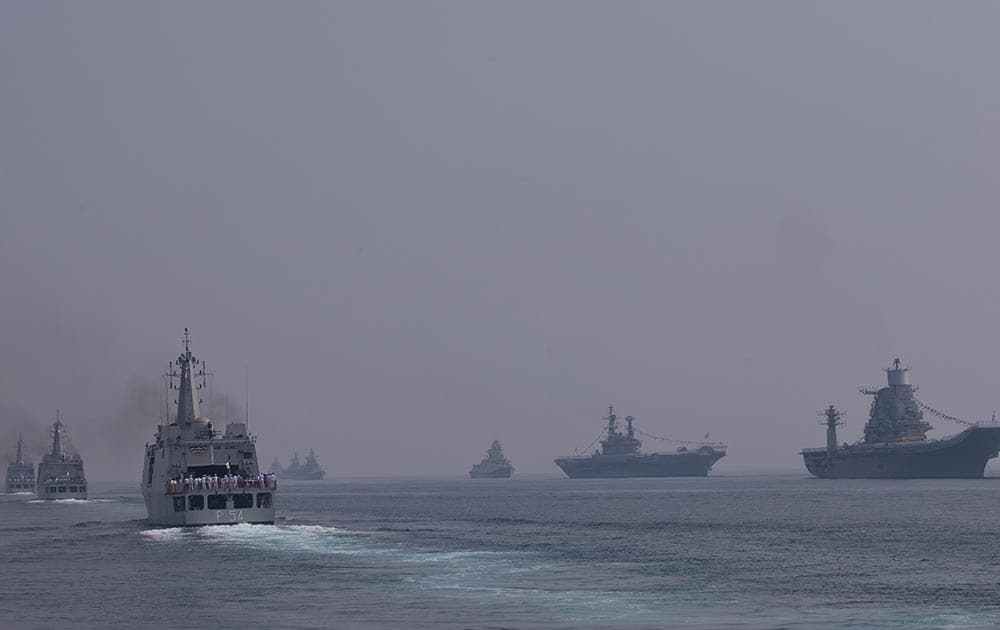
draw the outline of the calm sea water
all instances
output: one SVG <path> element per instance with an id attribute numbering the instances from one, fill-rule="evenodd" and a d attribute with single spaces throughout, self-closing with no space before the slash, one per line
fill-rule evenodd
<path id="1" fill-rule="evenodd" d="M 92 484 L 91 500 L 45 503 L 23 496 L 0 496 L 0 628 L 268 627 L 285 628 L 523 628 L 994 627 L 1000 625 L 1000 480 L 828 481 L 795 474 L 671 479 L 582 480 L 519 477 L 509 480 L 419 479 L 282 482 L 278 525 L 156 529 L 144 524 L 145 508 L 134 484 Z"/>

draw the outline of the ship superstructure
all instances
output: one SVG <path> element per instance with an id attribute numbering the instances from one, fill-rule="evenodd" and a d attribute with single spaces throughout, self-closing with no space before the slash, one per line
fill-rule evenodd
<path id="1" fill-rule="evenodd" d="M 203 364 L 191 353 L 189 331 L 184 329 L 184 350 L 167 374 L 170 388 L 177 393 L 175 417 L 167 424 L 159 424 L 153 444 L 147 444 L 141 486 L 151 524 L 172 526 L 247 523 L 274 523 L 276 480 L 259 469 L 254 437 L 248 433 L 246 422 L 228 422 L 223 432 L 216 429 L 210 418 L 201 415 L 198 391 L 204 387 L 206 374 Z"/>
<path id="2" fill-rule="evenodd" d="M 917 386 L 909 383 L 909 367 L 903 367 L 898 357 L 886 371 L 888 385 L 879 388 L 869 387 L 861 388 L 862 393 L 873 397 L 863 437 L 855 444 L 837 445 L 837 426 L 843 424 L 843 414 L 831 404 L 822 414 L 821 424 L 827 427 L 827 448 L 802 449 L 803 460 L 810 473 L 818 477 L 837 478 L 982 478 L 987 460 L 997 456 L 1000 446 L 1000 426 L 966 422 L 968 428 L 958 434 L 935 440 L 928 439 L 926 433 L 933 428 L 923 417 L 924 404 L 915 396 Z"/>
<path id="3" fill-rule="evenodd" d="M 604 439 L 600 441 L 601 449 L 588 456 L 575 456 L 556 458 L 555 463 L 568 477 L 576 478 L 657 477 L 680 476 L 706 476 L 716 462 L 726 455 L 726 445 L 704 442 L 686 442 L 673 453 L 644 453 L 640 451 L 642 443 L 637 437 L 633 416 L 625 416 L 625 431 L 620 430 L 613 406 L 609 406 L 608 414 L 604 419 L 606 423 Z"/>
<path id="4" fill-rule="evenodd" d="M 513 471 L 513 467 L 504 454 L 501 444 L 499 440 L 494 440 L 487 452 L 486 457 L 477 464 L 473 465 L 469 473 L 471 478 L 509 478 Z"/>
<path id="5" fill-rule="evenodd" d="M 19 434 L 16 451 L 16 455 L 15 460 L 8 464 L 6 482 L 6 493 L 33 493 L 35 490 L 35 479 L 34 466 L 30 461 L 26 459 L 23 453 L 23 441 L 21 435 Z"/>
<path id="6" fill-rule="evenodd" d="M 38 498 L 46 500 L 79 499 L 87 498 L 87 482 L 84 472 L 82 457 L 70 445 L 65 428 L 57 410 L 56 419 L 51 429 L 52 439 L 50 449 L 42 458 L 39 464 L 36 482 L 36 493 Z"/>

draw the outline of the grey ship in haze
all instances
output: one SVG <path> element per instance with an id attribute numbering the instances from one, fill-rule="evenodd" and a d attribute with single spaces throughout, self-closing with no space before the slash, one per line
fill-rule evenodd
<path id="1" fill-rule="evenodd" d="M 982 478 L 988 459 L 997 457 L 1000 446 L 1000 426 L 984 426 L 975 424 L 955 435 L 929 441 L 925 434 L 933 427 L 924 420 L 920 402 L 914 395 L 918 387 L 908 383 L 909 368 L 901 367 L 898 357 L 886 371 L 888 384 L 881 388 L 863 388 L 862 393 L 874 395 L 863 439 L 852 445 L 837 446 L 836 427 L 843 423 L 841 412 L 831 405 L 823 414 L 821 423 L 827 427 L 827 448 L 810 448 L 802 450 L 805 466 L 813 476 L 825 478 Z"/>
<path id="2" fill-rule="evenodd" d="M 719 444 L 700 443 L 693 451 L 684 446 L 671 453 L 640 453 L 641 441 L 635 437 L 634 418 L 630 416 L 625 417 L 626 429 L 624 433 L 619 430 L 613 406 L 609 406 L 609 414 L 605 419 L 607 423 L 605 438 L 601 442 L 602 450 L 589 456 L 576 456 L 556 458 L 555 463 L 568 477 L 575 478 L 670 477 L 675 476 L 706 476 L 714 464 L 726 454 L 726 446 Z"/>
<path id="3" fill-rule="evenodd" d="M 184 351 L 175 362 L 175 368 L 167 376 L 177 392 L 176 413 L 173 423 L 158 425 L 154 443 L 146 445 L 141 487 L 150 523 L 167 526 L 206 525 L 244 523 L 273 523 L 276 487 L 274 478 L 264 474 L 258 469 L 255 442 L 243 422 L 229 422 L 222 433 L 216 430 L 209 418 L 200 415 L 197 391 L 204 386 L 205 375 L 203 364 L 191 354 L 189 333 L 185 328 Z M 201 377 L 202 383 L 196 386 L 193 379 Z"/>
<path id="4" fill-rule="evenodd" d="M 480 463 L 473 465 L 469 472 L 470 478 L 509 478 L 513 471 L 513 467 L 503 453 L 502 447 L 499 440 L 494 440 L 485 457 Z"/>
<path id="5" fill-rule="evenodd" d="M 6 493 L 30 493 L 35 491 L 35 479 L 34 468 L 31 462 L 25 459 L 23 453 L 23 442 L 20 434 L 19 436 L 15 460 L 8 465 L 6 481 Z"/>
<path id="6" fill-rule="evenodd" d="M 295 480 L 322 480 L 325 475 L 325 471 L 319 463 L 312 448 L 306 457 L 304 463 L 300 461 L 297 453 L 294 453 L 287 468 L 282 469 L 276 459 L 271 467 L 271 472 L 279 473 L 285 478 Z"/>
<path id="7" fill-rule="evenodd" d="M 82 457 L 70 448 L 63 424 L 57 411 L 56 421 L 52 426 L 52 442 L 49 452 L 43 456 L 38 468 L 36 487 L 37 498 L 46 500 L 87 499 L 87 481 L 84 473 Z"/>

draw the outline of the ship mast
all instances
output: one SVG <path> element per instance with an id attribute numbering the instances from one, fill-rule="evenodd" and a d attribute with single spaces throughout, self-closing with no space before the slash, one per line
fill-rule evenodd
<path id="1" fill-rule="evenodd" d="M 203 388 L 204 384 L 194 384 L 195 375 L 205 378 L 204 368 L 199 368 L 197 374 L 194 368 L 202 364 L 190 350 L 190 336 L 189 329 L 185 327 L 183 336 L 184 351 L 174 363 L 180 372 L 172 371 L 170 377 L 179 379 L 179 384 L 175 387 L 178 391 L 176 421 L 182 432 L 186 437 L 190 438 L 195 420 L 200 417 L 199 399 L 196 391 Z"/>
<path id="2" fill-rule="evenodd" d="M 176 364 L 180 371 L 179 377 L 180 381 L 178 388 L 179 392 L 177 403 L 177 423 L 182 426 L 191 423 L 200 415 L 199 402 L 195 394 L 195 387 L 193 381 L 193 368 L 198 362 L 190 350 L 190 339 L 189 330 L 184 328 L 184 353 L 177 359 Z"/>
<path id="3" fill-rule="evenodd" d="M 608 423 L 607 426 L 607 431 L 609 436 L 613 436 L 616 432 L 616 423 L 617 417 L 614 413 L 613 409 L 613 405 L 609 405 L 609 414 L 607 418 Z"/>
<path id="4" fill-rule="evenodd" d="M 16 460 L 16 464 L 20 465 L 24 465 L 22 450 L 22 435 L 19 431 L 19 438 L 17 444 Z"/>
<path id="5" fill-rule="evenodd" d="M 61 442 L 61 430 L 62 424 L 60 420 L 59 410 L 57 408 L 56 421 L 53 426 L 53 435 L 52 456 L 59 457 L 63 454 Z"/>
<path id="6" fill-rule="evenodd" d="M 818 414 L 822 419 L 819 424 L 827 426 L 827 450 L 828 454 L 833 454 L 837 449 L 837 442 L 836 427 L 845 424 L 844 419 L 845 415 L 831 404 L 826 410 Z"/>

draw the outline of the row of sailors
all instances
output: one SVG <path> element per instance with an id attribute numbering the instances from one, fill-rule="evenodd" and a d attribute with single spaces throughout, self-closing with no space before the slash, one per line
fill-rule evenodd
<path id="1" fill-rule="evenodd" d="M 220 489 L 229 490 L 245 488 L 276 488 L 276 475 L 272 473 L 261 473 L 257 475 L 245 477 L 229 474 L 221 476 L 217 475 L 204 475 L 196 478 L 190 475 L 185 478 L 171 479 L 168 484 L 170 493 L 185 492 L 192 490 L 216 490 Z"/>

